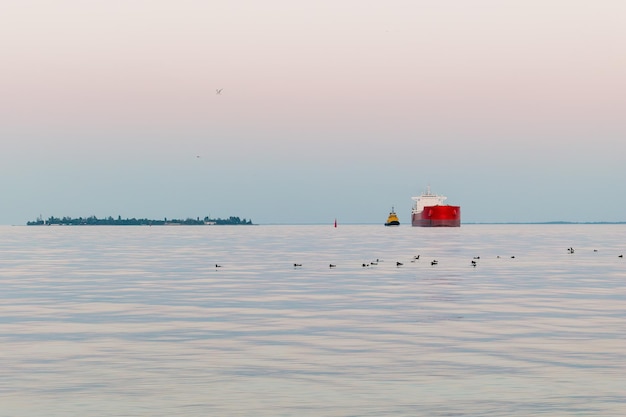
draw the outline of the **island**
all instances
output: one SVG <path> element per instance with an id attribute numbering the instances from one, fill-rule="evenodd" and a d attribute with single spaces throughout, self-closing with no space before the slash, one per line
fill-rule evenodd
<path id="1" fill-rule="evenodd" d="M 142 219 L 132 218 L 122 219 L 120 215 L 116 218 L 110 217 L 100 219 L 95 216 L 72 218 L 67 216 L 62 218 L 51 216 L 45 221 L 41 216 L 34 221 L 27 222 L 27 226 L 60 225 L 107 225 L 120 226 L 137 225 L 141 226 L 176 225 L 253 225 L 252 221 L 233 216 L 226 219 L 205 217 L 201 219 L 200 217 L 183 219 L 169 219 L 165 218 L 161 220 L 141 218 Z"/>

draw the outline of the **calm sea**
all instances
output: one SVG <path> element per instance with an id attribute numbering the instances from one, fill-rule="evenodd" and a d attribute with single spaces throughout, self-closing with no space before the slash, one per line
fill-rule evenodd
<path id="1" fill-rule="evenodd" d="M 621 416 L 626 415 L 626 258 L 626 225 L 464 225 L 460 228 L 388 228 L 373 225 L 319 226 L 0 227 L 0 416 Z"/>

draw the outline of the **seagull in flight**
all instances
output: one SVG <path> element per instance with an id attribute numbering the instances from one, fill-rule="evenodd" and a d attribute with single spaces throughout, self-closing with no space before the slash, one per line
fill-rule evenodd
<path id="1" fill-rule="evenodd" d="M 216 93 L 217 95 L 221 95 L 222 90 L 224 89 L 222 88 L 218 89 L 216 89 Z"/>

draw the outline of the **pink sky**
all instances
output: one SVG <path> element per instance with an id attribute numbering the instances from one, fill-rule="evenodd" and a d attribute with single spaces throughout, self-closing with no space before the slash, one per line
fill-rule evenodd
<path id="1" fill-rule="evenodd" d="M 101 2 L 32 0 L 0 5 L 0 49 L 3 63 L 0 81 L 0 133 L 14 154 L 5 154 L 7 175 L 18 176 L 30 163 L 50 165 L 49 176 L 60 175 L 54 167 L 60 163 L 70 176 L 99 176 L 75 161 L 74 157 L 96 153 L 111 159 L 111 167 L 124 171 L 129 158 L 118 155 L 121 145 L 127 152 L 142 152 L 156 162 L 145 167 L 149 176 L 159 175 L 158 166 L 182 163 L 183 155 L 222 153 L 212 166 L 253 166 L 257 178 L 268 187 L 265 206 L 257 216 L 272 221 L 272 203 L 281 191 L 268 185 L 294 168 L 290 156 L 296 153 L 308 163 L 298 180 L 310 183 L 307 196 L 325 188 L 329 163 L 347 185 L 364 192 L 358 178 L 347 179 L 351 170 L 371 181 L 393 171 L 402 185 L 372 204 L 372 215 L 379 215 L 380 206 L 399 205 L 428 183 L 439 183 L 476 207 L 464 185 L 451 177 L 439 177 L 438 167 L 446 165 L 471 184 L 487 181 L 490 172 L 518 164 L 543 173 L 531 189 L 546 187 L 547 196 L 562 184 L 553 171 L 556 163 L 567 173 L 579 173 L 591 183 L 611 189 L 624 173 L 618 156 L 626 150 L 624 116 L 626 108 L 626 28 L 626 3 L 619 1 L 323 1 L 305 5 L 287 1 L 121 1 Z M 472 164 L 463 162 L 470 151 L 484 174 L 467 177 Z M 188 205 L 190 215 L 213 202 L 204 201 Z M 32 205 L 65 207 L 29 196 Z M 399 149 L 397 160 L 385 156 L 386 149 Z M 19 217 L 7 207 L 6 222 Z M 142 211 L 140 204 L 128 202 L 129 210 Z M 8 199 L 16 186 L 7 185 L 4 192 Z M 504 196 L 517 199 L 496 182 Z M 246 181 L 234 178 L 231 189 Z M 618 211 L 605 216 L 624 218 Z M 344 201 L 347 213 L 352 202 Z M 225 89 L 216 97 L 215 88 Z M 343 163 L 353 167 L 344 172 Z"/>

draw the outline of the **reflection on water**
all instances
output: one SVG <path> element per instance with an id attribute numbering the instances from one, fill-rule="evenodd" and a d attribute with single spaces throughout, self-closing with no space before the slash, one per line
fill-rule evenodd
<path id="1" fill-rule="evenodd" d="M 624 226 L 590 225 L 469 225 L 456 229 L 387 228 L 377 226 L 138 227 L 3 227 L 0 242 L 0 370 L 0 416 L 169 416 L 173 415 L 306 416 L 450 416 L 454 415 L 527 416 L 623 416 L 626 399 L 626 352 L 623 335 L 626 328 L 626 260 L 617 256 L 625 251 Z"/>

